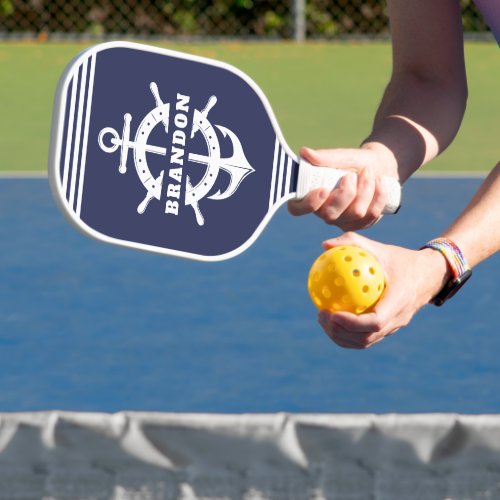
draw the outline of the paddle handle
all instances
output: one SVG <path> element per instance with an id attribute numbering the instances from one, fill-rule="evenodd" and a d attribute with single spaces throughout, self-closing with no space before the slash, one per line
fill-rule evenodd
<path id="1" fill-rule="evenodd" d="M 299 166 L 296 195 L 299 200 L 304 197 L 312 190 L 323 187 L 333 190 L 337 185 L 342 177 L 350 171 L 332 168 L 313 166 L 307 161 L 300 159 Z M 397 212 L 400 207 L 402 190 L 399 181 L 392 177 L 385 176 L 381 178 L 381 182 L 387 197 L 386 205 L 383 211 L 386 214 L 392 214 Z"/>

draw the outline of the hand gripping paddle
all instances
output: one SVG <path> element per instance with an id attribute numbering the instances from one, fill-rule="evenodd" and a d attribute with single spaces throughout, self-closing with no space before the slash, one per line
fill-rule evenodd
<path id="1" fill-rule="evenodd" d="M 245 74 L 233 67 L 217 61 L 143 45 L 121 42 L 99 44 L 86 50 L 71 62 L 60 79 L 55 100 L 49 164 L 49 176 L 53 192 L 61 209 L 73 224 L 86 234 L 109 243 L 205 261 L 223 260 L 239 254 L 254 242 L 277 209 L 289 199 L 302 197 L 312 189 L 324 186 L 332 189 L 346 171 L 312 166 L 292 153 L 285 142 L 267 99 L 257 85 Z M 389 201 L 385 213 L 395 212 L 400 204 L 400 185 L 395 179 L 383 178 Z"/>

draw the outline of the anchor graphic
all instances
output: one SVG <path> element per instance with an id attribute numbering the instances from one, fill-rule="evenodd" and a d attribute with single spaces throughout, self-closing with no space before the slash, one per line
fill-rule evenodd
<path id="1" fill-rule="evenodd" d="M 127 170 L 127 161 L 129 148 L 134 150 L 134 162 L 138 176 L 147 191 L 145 198 L 137 207 L 138 213 L 143 214 L 152 198 L 160 200 L 163 180 L 164 170 L 155 178 L 149 169 L 146 159 L 147 152 L 165 156 L 167 152 L 166 148 L 154 146 L 147 144 L 147 140 L 154 127 L 161 121 L 164 125 L 167 132 L 170 112 L 170 103 L 165 104 L 160 100 L 156 83 L 152 82 L 150 87 L 156 102 L 156 107 L 145 116 L 138 128 L 134 141 L 130 141 L 130 125 L 132 117 L 128 112 L 124 116 L 124 124 L 121 140 L 115 128 L 107 127 L 101 130 L 98 139 L 100 147 L 107 153 L 114 153 L 121 145 L 119 173 L 124 174 Z M 108 134 L 112 136 L 110 141 L 113 146 L 106 146 L 104 137 Z"/>
<path id="2" fill-rule="evenodd" d="M 193 208 L 198 225 L 202 226 L 205 222 L 198 203 L 206 197 L 212 200 L 225 200 L 234 194 L 245 177 L 254 170 L 247 160 L 238 137 L 229 129 L 220 125 L 215 125 L 224 138 L 230 138 L 233 152 L 229 158 L 221 158 L 220 146 L 217 134 L 214 127 L 208 119 L 208 114 L 217 102 L 216 96 L 211 96 L 202 112 L 195 109 L 193 115 L 193 121 L 190 138 L 199 132 L 204 138 L 207 148 L 207 154 L 188 153 L 188 162 L 205 165 L 206 169 L 202 179 L 193 187 L 190 176 L 186 174 L 186 185 L 184 204 Z M 128 112 L 124 116 L 124 124 L 121 138 L 116 130 L 110 127 L 103 128 L 98 137 L 98 142 L 102 150 L 107 153 L 113 153 L 121 146 L 119 170 L 120 174 L 126 174 L 128 153 L 131 148 L 134 152 L 134 162 L 138 177 L 147 191 L 145 197 L 137 207 L 137 213 L 143 214 L 153 197 L 160 201 L 164 176 L 164 169 L 156 178 L 151 172 L 147 163 L 147 153 L 167 156 L 167 148 L 148 144 L 149 135 L 158 124 L 162 123 L 166 134 L 169 132 L 170 104 L 162 101 L 156 83 L 151 81 L 150 86 L 156 105 L 142 120 L 136 132 L 134 141 L 130 141 L 130 128 L 132 117 Z M 218 191 L 208 197 L 222 169 L 230 175 L 230 181 L 224 192 Z M 110 145 L 105 143 L 107 136 L 111 136 L 109 140 Z"/>
<path id="3" fill-rule="evenodd" d="M 245 177 L 254 170 L 246 158 L 240 141 L 232 131 L 220 125 L 215 125 L 222 133 L 224 137 L 229 136 L 233 149 L 232 157 L 220 158 L 220 149 L 216 134 L 211 123 L 207 119 L 208 113 L 218 100 L 212 95 L 203 111 L 194 110 L 193 126 L 191 136 L 192 138 L 198 130 L 204 136 L 208 150 L 208 155 L 190 153 L 188 157 L 191 162 L 203 164 L 207 167 L 205 174 L 199 183 L 194 188 L 188 175 L 185 199 L 185 204 L 193 207 L 198 225 L 204 225 L 204 219 L 199 208 L 199 201 L 208 195 L 214 184 L 219 174 L 219 169 L 222 169 L 230 174 L 230 183 L 223 193 L 219 191 L 207 198 L 215 200 L 222 200 L 230 197 L 237 189 Z"/>

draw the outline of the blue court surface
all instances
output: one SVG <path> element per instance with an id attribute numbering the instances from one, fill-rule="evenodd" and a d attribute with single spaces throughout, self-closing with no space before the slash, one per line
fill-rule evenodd
<path id="1" fill-rule="evenodd" d="M 309 266 L 321 251 L 320 241 L 340 233 L 313 216 L 293 218 L 283 206 L 251 249 L 234 259 L 219 263 L 200 263 L 120 248 L 91 240 L 74 230 L 56 209 L 46 179 L 0 179 L 0 411 L 64 410 L 113 412 L 123 410 L 204 412 L 430 412 L 491 413 L 500 411 L 500 329 L 499 325 L 500 255 L 478 266 L 470 282 L 455 299 L 441 308 L 425 307 L 408 327 L 366 352 L 340 349 L 330 341 L 316 323 L 316 311 L 307 294 L 306 283 Z M 474 178 L 417 178 L 406 183 L 402 208 L 397 216 L 389 216 L 364 234 L 382 241 L 417 248 L 440 233 L 463 207 L 482 179 Z"/>

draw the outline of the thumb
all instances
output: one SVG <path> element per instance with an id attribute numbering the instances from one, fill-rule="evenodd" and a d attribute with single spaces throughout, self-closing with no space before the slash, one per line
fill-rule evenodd
<path id="1" fill-rule="evenodd" d="M 358 171 L 366 166 L 366 151 L 358 149 L 345 149 L 340 148 L 332 149 L 320 149 L 316 150 L 310 148 L 304 147 L 299 150 L 300 156 L 312 164 L 318 166 L 338 168 L 344 168 Z"/>
<path id="2" fill-rule="evenodd" d="M 362 247 L 371 252 L 372 244 L 373 242 L 367 238 L 354 232 L 350 231 L 343 234 L 337 237 L 326 240 L 322 244 L 325 249 L 329 249 L 337 246 L 346 245 L 353 245 Z"/>

